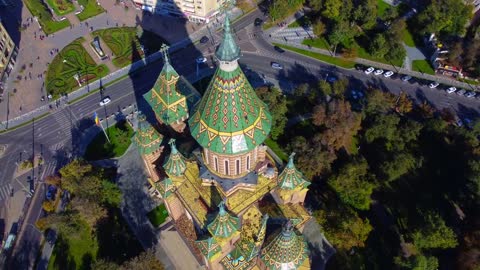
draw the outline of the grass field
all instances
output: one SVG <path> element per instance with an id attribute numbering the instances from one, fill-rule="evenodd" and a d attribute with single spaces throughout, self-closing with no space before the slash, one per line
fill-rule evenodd
<path id="1" fill-rule="evenodd" d="M 355 64 L 353 61 L 346 60 L 342 58 L 334 57 L 313 52 L 286 45 L 275 43 L 272 44 L 274 45 L 300 54 L 314 58 L 318 60 L 338 66 L 345 68 L 353 68 Z"/>
<path id="2" fill-rule="evenodd" d="M 406 45 L 410 47 L 416 47 L 416 45 L 412 35 L 408 29 L 406 27 L 404 30 L 403 40 Z"/>
<path id="3" fill-rule="evenodd" d="M 384 14 L 386 9 L 390 7 L 391 6 L 382 0 L 378 0 L 377 9 L 378 16 L 380 17 Z"/>
<path id="4" fill-rule="evenodd" d="M 78 4 L 83 6 L 85 8 L 84 9 L 81 13 L 77 14 L 78 20 L 83 21 L 89 18 L 93 17 L 102 13 L 105 12 L 105 11 L 101 5 L 97 4 L 97 0 L 78 0 Z"/>
<path id="5" fill-rule="evenodd" d="M 58 16 L 62 16 L 69 13 L 73 12 L 75 9 L 73 3 L 67 0 L 47 0 L 48 5 L 51 7 Z"/>
<path id="6" fill-rule="evenodd" d="M 323 37 L 319 37 L 321 38 L 308 39 L 304 39 L 302 43 L 302 44 L 313 47 L 323 49 L 330 50 L 330 47 L 328 41 Z"/>
<path id="7" fill-rule="evenodd" d="M 165 222 L 166 218 L 168 217 L 168 213 L 166 209 L 164 204 L 161 204 L 148 213 L 147 216 L 154 227 L 158 227 L 160 225 Z"/>
<path id="8" fill-rule="evenodd" d="M 122 156 L 131 144 L 131 138 L 134 132 L 131 126 L 125 121 L 121 121 L 105 130 L 110 140 L 110 144 L 107 140 L 103 132 L 98 133 L 94 139 L 90 143 L 87 147 L 85 154 L 85 160 L 98 160 L 117 157 Z"/>
<path id="9" fill-rule="evenodd" d="M 67 20 L 60 21 L 58 22 L 53 20 L 52 15 L 50 14 L 48 6 L 40 0 L 24 0 L 25 4 L 33 16 L 37 17 L 41 26 L 43 30 L 46 34 L 51 34 L 65 28 L 70 26 L 70 22 Z"/>
<path id="10" fill-rule="evenodd" d="M 78 76 L 80 82 L 83 84 L 96 80 L 108 74 L 110 69 L 105 65 L 97 65 L 95 62 L 82 45 L 84 38 L 79 38 L 62 49 L 55 57 L 49 65 L 47 73 L 46 86 L 47 92 L 55 98 L 57 98 L 63 94 L 71 92 L 79 87 L 78 83 L 74 76 Z"/>
<path id="11" fill-rule="evenodd" d="M 430 64 L 427 60 L 415 60 L 413 61 L 412 62 L 412 69 L 415 71 L 433 75 L 435 74 L 435 72 Z"/>
<path id="12" fill-rule="evenodd" d="M 143 57 L 143 53 L 140 47 L 140 43 L 137 37 L 137 29 L 134 27 L 119 27 L 115 28 L 112 28 L 97 30 L 92 33 L 93 36 L 100 36 L 114 54 L 114 57 L 112 61 L 115 66 L 119 67 L 123 67 L 128 65 L 136 61 L 141 59 Z"/>

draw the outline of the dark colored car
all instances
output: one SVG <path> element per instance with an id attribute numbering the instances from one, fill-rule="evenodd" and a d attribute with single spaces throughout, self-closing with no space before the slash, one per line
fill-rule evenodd
<path id="1" fill-rule="evenodd" d="M 286 51 L 281 48 L 277 46 L 274 46 L 274 48 L 277 52 L 282 53 Z"/>
<path id="2" fill-rule="evenodd" d="M 200 43 L 204 44 L 208 42 L 209 40 L 210 39 L 206 36 L 204 36 L 200 39 Z"/>
<path id="3" fill-rule="evenodd" d="M 256 26 L 260 26 L 263 22 L 260 18 L 256 18 L 254 21 L 254 25 Z"/>

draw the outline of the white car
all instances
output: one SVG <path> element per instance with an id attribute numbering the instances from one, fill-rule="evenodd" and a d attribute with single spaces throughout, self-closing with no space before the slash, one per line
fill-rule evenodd
<path id="1" fill-rule="evenodd" d="M 367 75 L 372 73 L 375 69 L 372 67 L 370 67 L 364 71 L 365 75 L 366 73 Z"/>
<path id="2" fill-rule="evenodd" d="M 393 74 L 394 76 L 394 72 L 392 71 L 388 71 L 386 72 L 382 75 L 386 78 L 388 78 L 392 76 Z"/>
<path id="3" fill-rule="evenodd" d="M 377 69 L 379 70 L 375 70 L 374 75 L 381 75 L 384 71 L 381 69 Z"/>
<path id="4" fill-rule="evenodd" d="M 459 95 L 463 95 L 467 92 L 465 91 L 467 90 L 461 89 L 457 91 L 456 94 Z"/>
<path id="5" fill-rule="evenodd" d="M 476 97 L 475 96 L 476 94 L 475 93 L 471 91 L 467 91 L 465 94 L 465 97 L 470 98 Z"/>
<path id="6" fill-rule="evenodd" d="M 282 68 L 283 70 L 283 66 L 281 64 L 274 62 L 272 62 L 271 65 L 272 68 L 281 70 Z"/>
<path id="7" fill-rule="evenodd" d="M 207 62 L 207 58 L 204 57 L 200 57 L 196 59 L 197 64 L 206 63 Z"/>
<path id="8" fill-rule="evenodd" d="M 457 88 L 455 87 L 451 87 L 447 89 L 446 92 L 450 94 L 456 92 L 457 90 Z"/>
<path id="9" fill-rule="evenodd" d="M 408 75 L 405 76 L 400 79 L 405 82 L 406 82 L 412 79 L 412 77 Z"/>
<path id="10" fill-rule="evenodd" d="M 109 97 L 105 97 L 99 104 L 101 105 L 99 106 L 103 106 L 111 102 L 111 99 Z"/>
<path id="11" fill-rule="evenodd" d="M 433 89 L 437 87 L 438 85 L 439 87 L 439 83 L 437 82 L 433 82 L 428 85 L 429 87 L 429 88 Z"/>

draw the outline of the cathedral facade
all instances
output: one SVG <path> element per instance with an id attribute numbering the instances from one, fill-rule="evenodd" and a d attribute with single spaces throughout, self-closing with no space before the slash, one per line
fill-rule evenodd
<path id="1" fill-rule="evenodd" d="M 309 183 L 295 167 L 293 153 L 285 166 L 275 162 L 264 143 L 270 132 L 272 124 L 272 117 L 267 106 L 257 96 L 238 63 L 241 53 L 232 33 L 229 19 L 227 15 L 224 24 L 224 36 L 215 53 L 218 66 L 203 97 L 183 77 L 179 76 L 170 63 L 166 49 L 164 49 L 165 64 L 153 88 L 144 96 L 154 112 L 157 123 L 150 125 L 143 114 L 139 116 L 139 125 L 133 140 L 143 159 L 150 181 L 162 199 L 177 229 L 199 261 L 209 269 L 310 269 L 310 258 L 307 244 L 301 234 L 304 225 L 311 217 L 303 206 Z M 193 138 L 199 146 L 188 158 L 177 149 L 175 138 L 170 138 L 167 146 L 163 146 L 164 136 L 155 129 L 156 124 L 165 125 L 175 132 Z"/>

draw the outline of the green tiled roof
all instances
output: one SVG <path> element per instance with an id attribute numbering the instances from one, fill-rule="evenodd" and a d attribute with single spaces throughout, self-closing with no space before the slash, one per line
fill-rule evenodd
<path id="1" fill-rule="evenodd" d="M 149 104 L 159 119 L 163 122 L 169 125 L 183 118 L 188 117 L 188 108 L 186 98 L 179 89 L 179 79 L 180 77 L 170 63 L 167 51 L 168 47 L 163 46 L 162 49 L 164 52 L 164 65 L 152 89 L 148 92 L 144 94 L 144 98 Z"/>
<path id="2" fill-rule="evenodd" d="M 207 227 L 208 231 L 215 237 L 227 238 L 231 236 L 240 229 L 240 219 L 236 217 L 231 216 L 225 209 L 225 205 L 223 201 L 219 205 L 219 213 L 215 218 Z"/>
<path id="3" fill-rule="evenodd" d="M 310 182 L 305 180 L 305 178 L 302 173 L 298 170 L 296 168 L 294 165 L 293 160 L 295 153 L 293 153 L 289 156 L 289 160 L 288 163 L 282 172 L 278 177 L 279 185 L 279 187 L 283 189 L 287 189 L 291 190 L 297 188 L 295 187 L 301 186 L 305 188 L 309 186 L 311 184 Z"/>
<path id="4" fill-rule="evenodd" d="M 173 192 L 175 187 L 171 179 L 169 178 L 167 178 L 162 181 L 155 184 L 156 189 L 159 191 L 163 199 L 165 199 L 170 196 Z"/>
<path id="5" fill-rule="evenodd" d="M 170 139 L 169 143 L 171 147 L 171 152 L 163 167 L 168 175 L 171 176 L 179 176 L 183 174 L 185 172 L 186 168 L 186 164 L 185 159 L 181 153 L 177 150 L 175 143 L 175 139 Z"/>
<path id="6" fill-rule="evenodd" d="M 134 144 L 137 146 L 138 150 L 141 155 L 147 155 L 160 149 L 163 138 L 163 136 L 152 126 L 148 122 L 145 115 L 140 112 L 137 117 L 138 123 L 138 127 L 133 139 Z"/>
<path id="7" fill-rule="evenodd" d="M 262 249 L 260 257 L 268 269 L 280 270 L 287 269 L 296 269 L 304 263 L 304 261 L 308 259 L 309 253 L 307 244 L 303 237 L 295 233 L 292 223 L 289 220 L 278 235 L 277 235 Z"/>
<path id="8" fill-rule="evenodd" d="M 262 144 L 270 132 L 272 123 L 272 118 L 266 105 L 257 96 L 240 67 L 237 67 L 234 71 L 228 72 L 218 68 L 212 80 L 194 114 L 189 120 L 190 131 L 192 135 L 202 147 L 221 154 L 237 154 L 247 152 Z"/>
<path id="9" fill-rule="evenodd" d="M 215 54 L 218 60 L 223 61 L 231 61 L 239 59 L 241 55 L 240 47 L 236 43 L 233 34 L 231 30 L 230 21 L 226 13 L 224 24 L 224 35 L 222 41 L 216 51 Z"/>
<path id="10" fill-rule="evenodd" d="M 208 259 L 212 258 L 217 253 L 221 252 L 221 248 L 217 242 L 213 237 L 204 240 L 196 241 L 196 244 L 202 254 Z"/>

